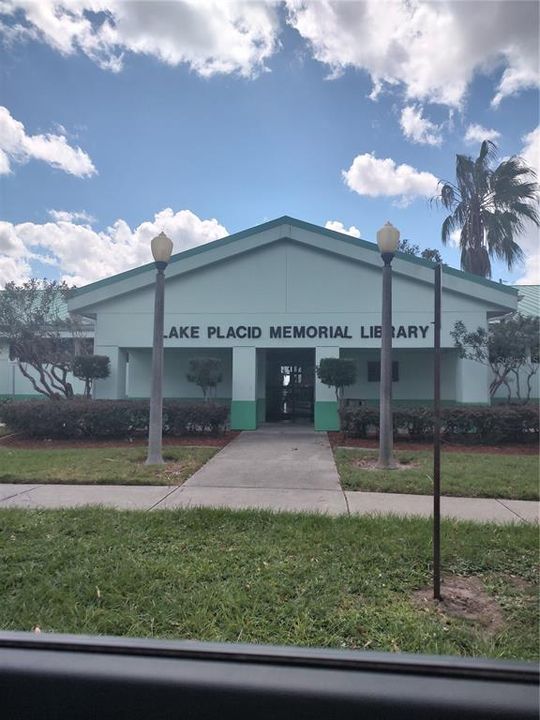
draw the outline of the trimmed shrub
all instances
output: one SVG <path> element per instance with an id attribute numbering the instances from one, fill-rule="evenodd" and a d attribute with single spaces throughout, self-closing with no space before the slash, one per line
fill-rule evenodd
<path id="1" fill-rule="evenodd" d="M 0 407 L 0 417 L 13 431 L 22 432 L 30 436 L 52 438 L 106 438 L 111 437 L 128 438 L 147 432 L 149 419 L 149 401 L 113 400 L 96 400 L 91 402 L 75 399 L 66 401 L 54 402 L 43 400 L 12 401 Z M 225 429 L 229 411 L 226 406 L 214 404 L 189 404 L 171 400 L 163 402 L 163 431 L 165 435 L 185 435 L 191 433 L 207 433 L 216 434 Z"/>
<path id="2" fill-rule="evenodd" d="M 199 386 L 203 394 L 204 401 L 208 402 L 208 394 L 211 389 L 215 389 L 218 384 L 222 382 L 223 374 L 223 365 L 221 360 L 217 358 L 204 357 L 200 358 L 194 358 L 190 360 L 189 367 L 189 371 L 186 375 L 187 380 Z"/>
<path id="3" fill-rule="evenodd" d="M 78 378 L 85 381 L 84 397 L 90 398 L 93 383 L 95 379 L 103 379 L 109 377 L 110 373 L 110 360 L 108 356 L 98 355 L 78 355 L 74 357 L 72 368 L 73 375 Z"/>
<path id="4" fill-rule="evenodd" d="M 345 409 L 340 412 L 341 418 L 341 427 L 343 432 L 348 436 L 365 438 L 369 434 L 374 432 L 378 434 L 379 428 L 379 410 L 377 407 L 365 406 L 352 409 Z"/>
<path id="5" fill-rule="evenodd" d="M 441 431 L 445 441 L 493 444 L 509 442 L 525 442 L 539 438 L 539 409 L 535 406 L 511 405 L 501 405 L 493 407 L 475 406 L 461 406 L 441 408 Z M 393 410 L 394 435 L 404 435 L 411 440 L 429 440 L 433 435 L 433 409 L 429 407 L 400 407 Z M 358 408 L 344 410 L 341 414 L 343 431 L 350 437 L 365 437 L 369 434 L 379 434 L 379 411 L 377 407 L 362 406 Z"/>
<path id="6" fill-rule="evenodd" d="M 517 405 L 501 405 L 488 408 L 483 407 L 449 408 L 444 409 L 442 415 L 444 436 L 449 439 L 460 441 L 472 440 L 483 443 L 524 442 L 537 435 L 539 431 L 539 412 L 538 407 Z"/>

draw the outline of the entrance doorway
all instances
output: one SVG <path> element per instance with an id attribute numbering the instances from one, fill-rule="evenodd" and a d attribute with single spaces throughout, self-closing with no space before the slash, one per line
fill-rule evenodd
<path id="1" fill-rule="evenodd" d="M 266 354 L 266 422 L 313 422 L 314 410 L 315 358 L 315 349 L 283 349 L 267 349 Z"/>

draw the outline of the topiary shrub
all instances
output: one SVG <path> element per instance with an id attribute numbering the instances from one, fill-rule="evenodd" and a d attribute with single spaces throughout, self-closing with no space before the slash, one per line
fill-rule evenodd
<path id="1" fill-rule="evenodd" d="M 72 368 L 73 375 L 79 379 L 84 380 L 85 384 L 84 395 L 88 400 L 90 398 L 94 380 L 107 378 L 110 374 L 110 360 L 108 356 L 91 354 L 93 355 L 76 355 L 73 361 Z"/>
<path id="2" fill-rule="evenodd" d="M 200 387 L 203 394 L 204 402 L 208 401 L 210 391 L 215 391 L 218 384 L 222 382 L 223 376 L 223 368 L 221 359 L 208 357 L 192 358 L 189 363 L 189 370 L 186 376 L 187 380 L 195 384 Z"/>

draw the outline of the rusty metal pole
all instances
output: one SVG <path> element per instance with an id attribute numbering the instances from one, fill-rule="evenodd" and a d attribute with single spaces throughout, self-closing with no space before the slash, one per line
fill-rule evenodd
<path id="1" fill-rule="evenodd" d="M 434 600 L 441 600 L 440 533 L 440 494 L 441 490 L 440 479 L 440 410 L 441 342 L 441 300 L 442 278 L 442 266 L 439 262 L 435 268 L 435 274 L 434 291 L 435 295 L 434 304 L 434 426 L 433 479 L 434 483 L 433 496 L 433 589 Z"/>

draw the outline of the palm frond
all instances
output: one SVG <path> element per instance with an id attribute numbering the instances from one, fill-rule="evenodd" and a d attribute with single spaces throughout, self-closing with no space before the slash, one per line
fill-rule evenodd
<path id="1" fill-rule="evenodd" d="M 509 242 L 502 247 L 500 252 L 496 253 L 499 258 L 505 261 L 509 270 L 512 270 L 516 264 L 523 262 L 525 258 L 525 254 L 519 245 L 514 240 L 509 240 Z"/>
<path id="2" fill-rule="evenodd" d="M 430 206 L 435 205 L 444 207 L 446 209 L 450 209 L 454 203 L 459 201 L 459 190 L 453 183 L 443 180 L 439 180 L 437 184 L 437 194 L 429 199 Z"/>
<path id="3" fill-rule="evenodd" d="M 538 209 L 534 204 L 526 202 L 514 202 L 511 206 L 511 212 L 516 215 L 530 221 L 534 224 L 538 226 L 540 225 L 540 215 Z"/>
<path id="4" fill-rule="evenodd" d="M 532 167 L 530 167 L 522 157 L 514 155 L 502 161 L 494 171 L 494 175 L 509 175 L 513 176 L 530 175 L 532 179 L 536 179 L 536 173 Z"/>
<path id="5" fill-rule="evenodd" d="M 505 261 L 509 270 L 518 262 L 522 261 L 525 254 L 513 238 L 523 232 L 524 228 L 524 224 L 521 217 L 513 213 L 506 211 L 495 211 L 491 213 L 485 213 L 484 218 L 484 224 L 486 228 L 486 237 L 489 253 Z"/>
<path id="6" fill-rule="evenodd" d="M 490 163 L 496 159 L 498 151 L 497 145 L 493 142 L 489 140 L 484 140 L 481 144 L 479 155 L 477 159 L 475 164 L 479 167 L 488 168 Z"/>
<path id="7" fill-rule="evenodd" d="M 441 188 L 439 197 L 442 204 L 445 208 L 450 209 L 453 207 L 456 202 L 456 192 L 454 187 L 450 184 L 446 183 Z"/>
<path id="8" fill-rule="evenodd" d="M 459 225 L 456 219 L 454 214 L 447 216 L 443 222 L 441 230 L 441 241 L 445 246 L 450 239 L 452 231 L 456 229 Z"/>
<path id="9" fill-rule="evenodd" d="M 475 184 L 474 186 L 475 171 L 474 162 L 471 157 L 457 154 L 456 157 L 456 183 L 462 198 L 468 197 L 474 193 Z"/>

